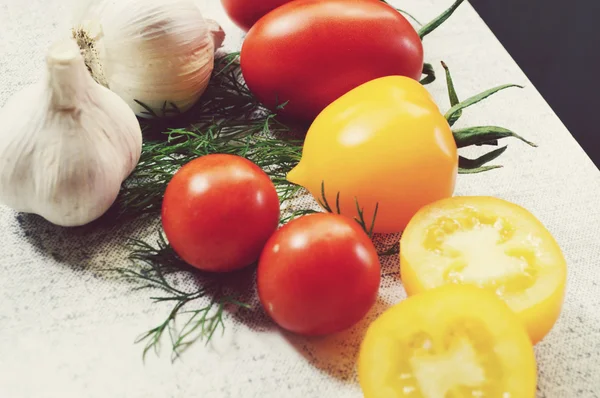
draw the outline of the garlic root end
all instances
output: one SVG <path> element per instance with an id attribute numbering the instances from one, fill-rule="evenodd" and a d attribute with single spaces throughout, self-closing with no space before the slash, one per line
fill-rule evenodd
<path id="1" fill-rule="evenodd" d="M 99 28 L 95 25 L 91 25 L 90 32 L 85 26 L 81 26 L 72 29 L 72 37 L 76 42 L 80 50 L 85 62 L 85 64 L 92 78 L 99 84 L 108 88 L 108 83 L 104 75 L 102 64 L 100 63 L 99 54 L 96 45 L 97 40 L 102 38 L 101 28 Z"/>

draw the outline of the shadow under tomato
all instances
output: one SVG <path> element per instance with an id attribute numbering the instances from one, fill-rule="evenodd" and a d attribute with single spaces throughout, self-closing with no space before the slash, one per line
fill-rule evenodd
<path id="1" fill-rule="evenodd" d="M 226 294 L 236 301 L 244 304 L 243 306 L 235 304 L 227 306 L 228 313 L 238 322 L 257 332 L 262 332 L 276 329 L 277 327 L 264 310 L 259 300 L 256 282 L 256 264 L 243 269 L 218 276 L 222 281 Z"/>
<path id="2" fill-rule="evenodd" d="M 361 344 L 369 326 L 381 313 L 391 306 L 391 305 L 379 297 L 376 303 L 366 316 L 358 323 L 352 327 L 339 333 L 326 336 L 312 337 L 307 337 L 298 335 L 288 332 L 284 332 L 284 336 L 294 347 L 301 354 L 315 367 L 340 380 L 345 381 L 354 381 L 356 378 L 356 365 Z"/>
<path id="3" fill-rule="evenodd" d="M 256 282 L 256 263 L 241 269 L 222 273 L 216 273 L 201 271 L 186 263 L 174 254 L 171 248 L 167 248 L 166 256 L 175 259 L 176 270 L 175 274 L 180 273 L 192 278 L 186 289 L 192 295 L 201 291 L 206 292 L 200 297 L 205 305 L 206 299 L 215 303 L 225 302 L 224 311 L 233 318 L 236 323 L 240 323 L 257 332 L 273 330 L 277 328 L 263 308 L 259 300 Z M 189 305 L 193 306 L 198 303 L 191 301 Z"/>

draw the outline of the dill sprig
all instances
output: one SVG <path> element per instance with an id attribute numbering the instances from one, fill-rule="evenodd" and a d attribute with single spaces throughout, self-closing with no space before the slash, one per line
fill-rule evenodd
<path id="1" fill-rule="evenodd" d="M 376 203 L 373 213 L 373 217 L 370 224 L 367 224 L 365 219 L 364 208 L 360 206 L 359 200 L 355 197 L 355 202 L 357 215 L 354 219 L 372 240 L 374 237 L 374 228 L 380 204 Z M 335 208 L 332 208 L 326 197 L 325 190 L 325 184 L 322 180 L 320 196 L 317 201 L 323 208 L 327 212 L 337 214 L 341 214 L 340 201 L 340 192 L 336 193 Z M 378 252 L 378 255 L 382 257 L 400 254 L 399 253 L 400 247 L 398 241 L 393 244 L 384 248 Z"/>
<path id="2" fill-rule="evenodd" d="M 173 303 L 173 307 L 163 322 L 138 337 L 135 343 L 145 343 L 143 354 L 144 359 L 150 350 L 154 350 L 158 356 L 163 336 L 168 334 L 173 360 L 177 359 L 190 345 L 199 340 L 209 341 L 219 329 L 224 332 L 223 318 L 229 308 L 247 308 L 251 307 L 233 296 L 243 296 L 246 292 L 235 289 L 236 278 L 229 275 L 204 273 L 190 266 L 180 259 L 167 243 L 163 235 L 159 232 L 156 247 L 140 240 L 130 240 L 129 246 L 131 250 L 129 257 L 132 266 L 112 269 L 125 280 L 137 283 L 136 290 L 152 289 L 161 293 L 150 298 L 155 303 Z M 247 269 L 235 274 L 246 279 Z M 184 309 L 195 303 L 199 307 L 191 310 Z M 181 327 L 175 320 L 184 320 Z"/>
<path id="3" fill-rule="evenodd" d="M 357 213 L 357 217 L 354 217 L 354 219 L 361 227 L 370 238 L 372 238 L 379 205 L 380 204 L 376 203 L 371 223 L 368 225 L 365 219 L 364 211 L 364 207 L 361 207 L 357 198 L 355 197 L 355 202 Z M 325 192 L 325 184 L 322 180 L 321 187 L 321 196 L 318 200 L 319 203 L 327 212 L 341 214 L 340 203 L 340 197 L 341 193 L 339 191 L 336 195 L 335 207 L 335 211 L 331 207 L 326 197 Z"/>
<path id="4" fill-rule="evenodd" d="M 251 160 L 264 170 L 271 178 L 283 202 L 297 195 L 300 189 L 286 180 L 286 175 L 300 160 L 302 148 L 301 142 L 289 139 L 273 138 L 265 134 L 238 135 L 220 141 L 219 131 L 209 130 L 204 134 L 181 129 L 171 129 L 166 133 L 167 139 L 163 141 L 145 142 L 139 164 L 131 176 L 125 183 L 116 204 L 120 217 L 137 217 L 147 214 L 159 214 L 165 189 L 177 170 L 193 159 L 212 153 L 224 153 L 242 156 Z M 266 131 L 263 125 L 260 131 Z"/>

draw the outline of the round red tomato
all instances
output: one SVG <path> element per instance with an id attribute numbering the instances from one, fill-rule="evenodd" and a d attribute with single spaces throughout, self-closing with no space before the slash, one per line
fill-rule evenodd
<path id="1" fill-rule="evenodd" d="M 242 268 L 256 261 L 269 237 L 276 231 L 279 222 L 280 208 L 278 196 L 274 186 L 270 179 L 257 165 L 242 157 L 225 154 L 213 154 L 198 158 L 186 164 L 174 175 L 165 192 L 162 208 L 162 224 L 168 241 L 177 254 L 190 265 L 206 271 L 223 272 Z"/>
<path id="2" fill-rule="evenodd" d="M 375 247 L 367 235 L 354 220 L 335 214 L 321 213 L 301 217 L 290 222 L 277 231 L 268 241 L 260 257 L 257 278 L 258 290 L 261 303 L 273 320 L 284 329 L 303 335 L 321 335 L 339 332 L 350 327 L 362 319 L 376 301 L 380 280 L 380 263 Z"/>
<path id="3" fill-rule="evenodd" d="M 417 32 L 399 12 L 387 4 L 377 0 L 294 0 L 274 10 L 259 20 L 248 33 L 243 43 L 241 53 L 241 67 L 244 79 L 252 93 L 268 108 L 290 118 L 310 122 L 329 104 L 352 89 L 376 78 L 392 75 L 402 75 L 418 80 L 422 74 L 423 60 L 423 46 Z M 284 104 L 283 110 L 276 107 Z"/>
<path id="4" fill-rule="evenodd" d="M 223 6 L 230 19 L 239 27 L 245 31 L 248 31 L 260 18 L 276 8 L 293 0 L 221 0 Z"/>

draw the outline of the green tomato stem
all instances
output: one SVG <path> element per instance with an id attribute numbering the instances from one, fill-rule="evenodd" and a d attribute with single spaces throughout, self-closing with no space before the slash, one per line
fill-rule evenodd
<path id="1" fill-rule="evenodd" d="M 427 35 L 431 33 L 450 17 L 455 11 L 465 0 L 456 0 L 454 4 L 433 20 L 421 28 L 418 32 L 419 36 L 421 40 Z"/>

